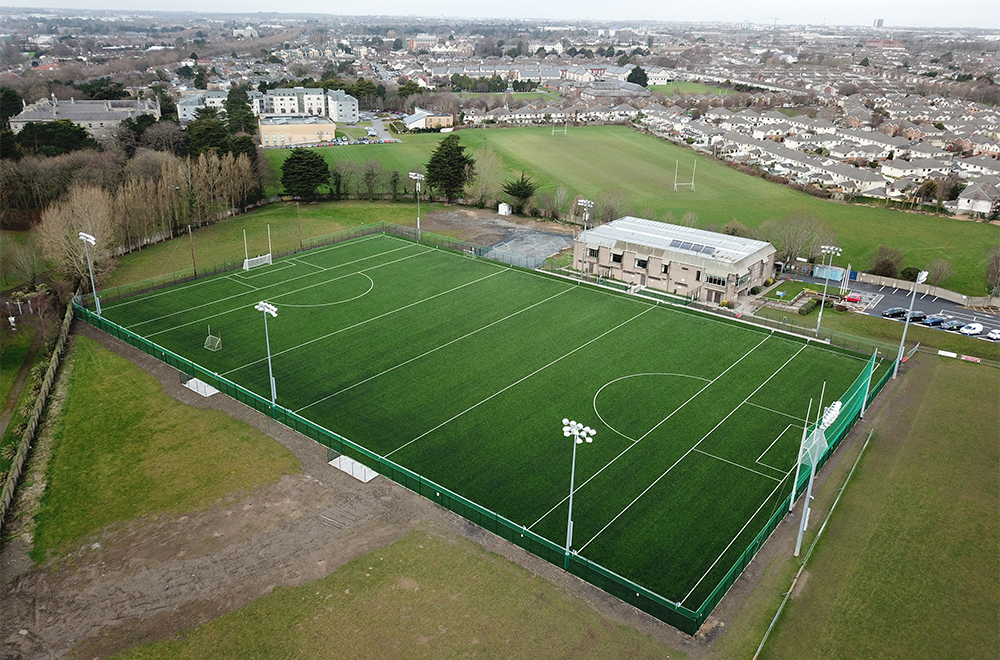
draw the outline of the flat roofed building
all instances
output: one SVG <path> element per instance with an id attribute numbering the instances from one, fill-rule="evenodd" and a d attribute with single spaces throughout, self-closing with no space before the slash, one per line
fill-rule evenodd
<path id="1" fill-rule="evenodd" d="M 326 97 L 329 118 L 336 122 L 344 123 L 353 122 L 357 122 L 359 118 L 359 108 L 357 99 L 347 93 L 343 90 L 327 90 Z"/>
<path id="2" fill-rule="evenodd" d="M 335 137 L 336 123 L 326 117 L 304 116 L 273 116 L 259 118 L 259 132 L 261 144 L 265 147 L 303 146 L 332 141 Z"/>
<path id="3" fill-rule="evenodd" d="M 627 216 L 601 226 L 582 232 L 574 242 L 574 263 L 577 270 L 581 268 L 587 273 L 709 302 L 731 301 L 749 293 L 749 289 L 762 284 L 773 273 L 776 250 L 770 243 L 735 236 Z"/>

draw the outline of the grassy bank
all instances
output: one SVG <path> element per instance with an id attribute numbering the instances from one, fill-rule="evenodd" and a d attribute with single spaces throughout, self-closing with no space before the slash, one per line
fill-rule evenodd
<path id="1" fill-rule="evenodd" d="M 663 85 L 650 85 L 646 88 L 653 92 L 657 92 L 668 96 L 672 96 L 692 94 L 703 95 L 727 95 L 735 93 L 733 90 L 721 88 L 701 83 L 684 81 L 676 81 Z"/>
<path id="2" fill-rule="evenodd" d="M 32 557 L 38 562 L 108 524 L 158 512 L 180 512 L 214 504 L 223 498 L 236 497 L 299 469 L 297 459 L 283 447 L 247 425 L 217 411 L 198 410 L 182 404 L 163 393 L 160 382 L 85 336 L 77 338 L 72 356 L 73 369 L 63 410 L 55 434 L 55 444 L 47 475 L 48 481 L 38 517 Z"/>
<path id="3" fill-rule="evenodd" d="M 167 641 L 148 644 L 115 657 L 129 660 L 239 658 L 287 658 L 320 659 L 343 657 L 359 659 L 396 657 L 461 658 L 471 657 L 599 659 L 617 657 L 641 659 L 686 657 L 646 636 L 603 619 L 583 602 L 510 562 L 464 540 L 412 532 L 397 543 L 345 565 L 327 577 L 298 588 L 280 588 L 244 608 Z"/>

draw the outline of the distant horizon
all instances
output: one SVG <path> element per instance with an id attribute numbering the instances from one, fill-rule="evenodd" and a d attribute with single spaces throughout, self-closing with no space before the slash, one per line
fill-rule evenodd
<path id="1" fill-rule="evenodd" d="M 832 15 L 825 6 L 808 6 L 787 0 L 769 0 L 748 12 L 746 4 L 732 0 L 719 0 L 708 8 L 701 5 L 668 6 L 648 0 L 644 0 L 624 6 L 616 6 L 597 0 L 582 0 L 571 3 L 561 0 L 540 3 L 529 0 L 512 0 L 493 9 L 499 12 L 495 15 L 471 14 L 467 3 L 454 0 L 432 0 L 421 5 L 423 13 L 404 15 L 348 11 L 330 12 L 328 4 L 315 0 L 302 0 L 284 11 L 275 11 L 273 3 L 256 0 L 217 0 L 209 10 L 204 3 L 185 0 L 174 3 L 170 10 L 152 6 L 150 2 L 123 0 L 105 0 L 96 5 L 81 1 L 67 0 L 19 2 L 15 0 L 4 5 L 5 14 L 17 10 L 107 11 L 133 13 L 157 13 L 232 14 L 250 17 L 254 14 L 283 15 L 309 14 L 336 17 L 375 17 L 400 21 L 456 19 L 469 20 L 492 20 L 549 21 L 618 23 L 622 27 L 638 27 L 645 23 L 714 23 L 727 24 L 748 22 L 758 25 L 774 25 L 778 27 L 851 28 L 872 27 L 876 18 L 886 21 L 880 31 L 890 32 L 894 29 L 997 30 L 1000 37 L 1000 13 L 992 0 L 972 0 L 962 5 L 960 12 L 947 12 L 954 24 L 936 24 L 923 20 L 897 22 L 890 17 L 933 17 L 936 8 L 928 2 L 908 2 L 893 0 L 876 5 L 860 0 L 847 0 L 836 5 L 837 13 Z M 961 16 L 977 18 L 980 25 L 960 25 Z"/>

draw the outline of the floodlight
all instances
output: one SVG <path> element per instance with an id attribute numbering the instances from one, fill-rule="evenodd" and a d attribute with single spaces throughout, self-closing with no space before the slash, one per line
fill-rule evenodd
<path id="1" fill-rule="evenodd" d="M 88 233 L 83 232 L 79 232 L 79 238 L 84 241 L 90 245 L 95 246 L 96 244 L 96 238 Z"/>
<path id="2" fill-rule="evenodd" d="M 572 518 L 572 509 L 575 486 L 575 474 L 576 446 L 584 442 L 591 443 L 596 430 L 568 418 L 562 418 L 564 437 L 574 436 L 571 475 L 567 529 L 567 537 L 564 561 L 564 569 L 568 569 L 569 558 L 571 553 L 573 523 Z"/>
<path id="3" fill-rule="evenodd" d="M 272 304 L 265 301 L 261 301 L 255 305 L 255 309 L 270 315 L 276 318 L 277 312 L 277 308 Z"/>

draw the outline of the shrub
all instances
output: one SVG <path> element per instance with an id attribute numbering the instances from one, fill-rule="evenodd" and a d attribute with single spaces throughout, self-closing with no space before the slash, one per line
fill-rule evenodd
<path id="1" fill-rule="evenodd" d="M 909 266 L 901 270 L 898 278 L 913 282 L 915 282 L 919 273 L 919 269 L 913 266 Z"/>
<path id="2" fill-rule="evenodd" d="M 761 286 L 755 286 L 750 289 L 751 296 L 752 295 L 757 295 L 761 292 L 762 288 Z"/>
<path id="3" fill-rule="evenodd" d="M 766 286 L 770 286 L 774 283 L 774 279 L 772 278 L 768 278 L 764 281 L 764 285 Z"/>
<path id="4" fill-rule="evenodd" d="M 798 314 L 803 315 L 807 315 L 813 311 L 818 305 L 817 301 L 814 299 L 810 299 L 803 304 L 798 310 Z"/>

